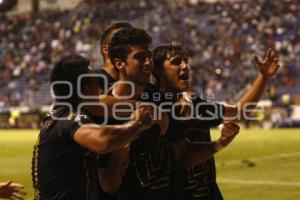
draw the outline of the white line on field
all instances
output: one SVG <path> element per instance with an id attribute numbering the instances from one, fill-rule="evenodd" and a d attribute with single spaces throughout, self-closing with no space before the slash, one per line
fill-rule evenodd
<path id="1" fill-rule="evenodd" d="M 256 161 L 271 160 L 275 158 L 281 158 L 296 157 L 300 156 L 300 152 L 294 152 L 292 153 L 279 154 L 268 156 L 266 156 L 254 158 L 245 158 L 238 160 L 233 160 L 225 161 L 227 160 L 223 161 L 223 162 L 227 164 L 237 164 L 242 162 L 242 160 Z"/>
<path id="2" fill-rule="evenodd" d="M 245 180 L 237 180 L 233 179 L 219 178 L 217 182 L 222 183 L 234 184 L 247 185 L 261 185 L 278 186 L 300 186 L 300 182 L 294 182 L 276 181 L 263 181 Z"/>

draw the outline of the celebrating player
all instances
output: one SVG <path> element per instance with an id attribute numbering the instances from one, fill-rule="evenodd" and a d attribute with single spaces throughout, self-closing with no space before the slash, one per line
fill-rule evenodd
<path id="1" fill-rule="evenodd" d="M 192 120 L 179 122 L 178 127 L 184 127 L 187 141 L 200 147 L 211 141 L 209 127 L 220 124 L 224 119 L 224 117 L 230 117 L 237 116 L 237 114 L 245 109 L 248 103 L 252 103 L 252 108 L 260 98 L 267 81 L 278 70 L 278 59 L 274 57 L 273 52 L 269 49 L 262 63 L 256 55 L 254 58 L 257 66 L 261 72 L 252 87 L 244 97 L 239 101 L 237 105 L 223 105 L 207 102 L 199 98 L 193 99 L 193 103 L 197 105 L 201 104 L 196 111 L 201 120 L 196 119 Z M 153 61 L 154 59 L 154 73 L 159 85 L 161 91 L 175 93 L 186 91 L 191 91 L 189 77 L 188 55 L 183 46 L 176 44 L 171 44 L 158 47 L 154 50 Z M 173 185 L 175 187 L 172 191 L 172 199 L 223 199 L 216 182 L 216 176 L 215 163 L 213 157 L 205 162 L 187 169 L 179 168 L 174 168 Z M 221 142 L 225 137 L 228 141 L 219 145 L 215 146 L 217 151 L 229 143 L 232 138 L 229 139 L 227 134 L 222 133 Z M 234 124 L 225 123 L 225 131 L 229 131 L 236 128 Z M 215 113 L 214 117 L 207 120 L 208 113 Z M 191 160 L 188 162 L 195 162 L 195 160 Z M 179 186 L 178 183 L 184 183 Z M 181 148 L 178 145 L 177 149 Z"/>
<path id="2" fill-rule="evenodd" d="M 35 199 L 92 199 L 97 200 L 102 198 L 99 195 L 99 182 L 102 187 L 115 187 L 107 185 L 110 181 L 109 177 L 101 176 L 98 181 L 97 169 L 102 167 L 97 155 L 112 152 L 125 146 L 137 137 L 143 129 L 147 129 L 152 125 L 152 121 L 148 112 L 144 109 L 137 110 L 132 116 L 131 120 L 121 125 L 103 126 L 98 126 L 88 112 L 83 109 L 79 114 L 76 109 L 84 102 L 93 102 L 89 99 L 83 99 L 78 95 L 78 90 L 82 91 L 82 95 L 94 96 L 98 96 L 100 91 L 99 85 L 96 78 L 91 77 L 82 79 L 80 86 L 77 83 L 79 76 L 86 74 L 93 74 L 93 72 L 89 67 L 89 61 L 78 55 L 74 55 L 64 58 L 56 65 L 52 71 L 50 80 L 52 84 L 56 102 L 54 107 L 50 114 L 43 120 L 41 129 L 38 140 L 35 146 L 32 162 L 32 175 L 35 192 Z"/>

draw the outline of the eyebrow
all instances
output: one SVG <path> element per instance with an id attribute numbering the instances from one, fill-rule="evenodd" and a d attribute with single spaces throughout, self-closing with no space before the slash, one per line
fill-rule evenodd
<path id="1" fill-rule="evenodd" d="M 149 50 L 145 50 L 143 51 L 139 51 L 133 54 L 133 56 L 142 54 L 143 55 L 144 54 L 153 56 L 152 55 L 153 53 Z"/>
<path id="2" fill-rule="evenodd" d="M 176 59 L 179 58 L 181 58 L 183 60 L 187 60 L 189 59 L 185 56 L 180 55 L 176 54 L 177 55 L 172 56 L 169 58 L 166 59 L 169 60 L 171 62 Z"/>

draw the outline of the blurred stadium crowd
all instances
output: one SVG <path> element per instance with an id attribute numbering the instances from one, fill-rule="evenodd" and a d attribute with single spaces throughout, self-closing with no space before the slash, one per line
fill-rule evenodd
<path id="1" fill-rule="evenodd" d="M 202 2 L 195 0 L 186 1 L 150 0 L 142 0 L 136 1 L 131 0 L 127 1 L 115 1 L 94 5 L 90 3 L 82 3 L 73 10 L 42 11 L 34 17 L 27 13 L 0 17 L 0 110 L 4 112 L 15 106 L 26 106 L 32 109 L 39 109 L 41 105 L 51 105 L 51 98 L 49 92 L 48 76 L 53 64 L 63 55 L 69 54 L 75 51 L 87 55 L 92 59 L 93 67 L 100 68 L 101 62 L 99 47 L 99 40 L 102 32 L 107 25 L 117 20 L 126 20 L 149 31 L 154 40 L 154 45 L 175 41 L 183 43 L 191 55 L 190 65 L 192 66 L 193 84 L 197 92 L 206 98 L 221 101 L 235 100 L 240 95 L 237 91 L 243 90 L 246 85 L 251 83 L 258 72 L 252 62 L 252 53 L 260 55 L 269 47 L 273 47 L 278 53 L 282 67 L 276 78 L 274 78 L 265 97 L 272 100 L 274 105 L 282 105 L 283 95 L 290 95 L 289 101 L 300 94 L 299 72 L 300 68 L 300 3 L 296 0 L 277 0 L 226 1 L 211 3 Z"/>

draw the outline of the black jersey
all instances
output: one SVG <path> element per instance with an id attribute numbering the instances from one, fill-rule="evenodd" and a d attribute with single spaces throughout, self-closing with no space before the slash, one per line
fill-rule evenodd
<path id="1" fill-rule="evenodd" d="M 96 69 L 96 74 L 102 75 L 102 76 L 99 82 L 100 88 L 102 88 L 104 93 L 106 94 L 108 93 L 110 88 L 117 80 L 114 79 L 107 71 L 102 68 L 103 69 L 97 70 Z M 111 125 L 124 123 L 125 122 L 118 121 L 112 118 L 106 119 L 105 119 L 102 117 L 95 117 L 93 118 L 97 124 L 100 124 Z M 115 194 L 107 193 L 102 190 L 102 188 L 100 188 L 99 192 L 103 200 L 115 200 L 116 198 Z M 106 168 L 108 165 L 110 158 L 111 154 L 109 153 L 105 154 L 100 157 L 98 162 L 101 162 L 103 167 Z"/>
<path id="2" fill-rule="evenodd" d="M 223 198 L 216 182 L 216 175 L 215 162 L 213 157 L 205 162 L 187 169 L 182 166 L 178 164 L 173 164 L 172 173 L 172 178 L 171 199 L 186 200 L 222 200 Z M 185 121 L 179 121 L 172 125 L 184 128 L 184 133 L 188 142 L 201 144 L 202 143 L 210 143 L 211 141 L 210 132 L 209 128 L 215 126 L 219 125 L 223 120 L 224 106 L 219 104 L 205 101 L 199 98 L 194 101 L 195 106 L 197 103 L 202 104 L 198 107 L 197 114 L 200 118 L 200 120 L 196 119 Z M 215 112 L 215 116 L 211 115 Z M 177 130 L 174 127 L 173 130 Z"/>
<path id="3" fill-rule="evenodd" d="M 34 199 L 51 200 L 84 200 L 82 199 L 97 200 L 100 198 L 98 192 L 100 185 L 97 178 L 96 169 L 98 167 L 97 158 L 97 154 L 92 152 L 76 143 L 73 138 L 74 134 L 81 124 L 91 123 L 93 122 L 87 115 L 83 114 L 79 115 L 75 114 L 70 114 L 67 108 L 59 107 L 50 115 L 43 120 L 41 129 L 38 140 L 34 148 L 32 163 L 32 170 L 33 186 L 35 191 L 35 195 Z"/>
<path id="4" fill-rule="evenodd" d="M 118 199 L 123 200 L 130 200 L 134 199 L 141 200 L 163 200 L 168 199 L 170 182 L 171 164 L 170 160 L 170 156 L 166 136 L 160 134 L 160 125 L 154 125 L 149 129 L 142 134 L 139 138 L 130 145 L 130 149 L 129 164 L 125 175 L 123 179 L 122 185 L 118 194 Z"/>
<path id="5" fill-rule="evenodd" d="M 118 200 L 130 200 L 134 199 L 141 200 L 165 200 L 169 199 L 171 164 L 171 160 L 167 137 L 169 129 L 166 134 L 161 134 L 160 126 L 156 124 L 149 129 L 142 133 L 140 137 L 130 145 L 129 165 L 123 180 L 122 186 L 118 194 Z M 159 93 L 159 90 L 154 85 L 149 84 L 145 88 L 140 100 L 153 103 L 157 105 L 162 102 L 162 98 L 156 101 L 152 98 L 154 93 Z"/>
<path id="6" fill-rule="evenodd" d="M 109 89 L 117 80 L 112 77 L 107 71 L 102 68 L 101 70 L 96 70 L 96 73 L 101 75 L 104 77 L 102 77 L 100 82 L 99 83 L 101 88 L 104 89 Z M 106 92 L 108 91 L 103 91 Z M 105 88 L 106 87 L 108 88 Z"/>

